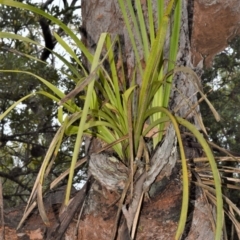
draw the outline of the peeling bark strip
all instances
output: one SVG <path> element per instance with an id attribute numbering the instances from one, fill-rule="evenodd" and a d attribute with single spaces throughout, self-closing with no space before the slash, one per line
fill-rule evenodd
<path id="1" fill-rule="evenodd" d="M 69 225 L 77 211 L 80 211 L 81 208 L 84 203 L 84 201 L 89 189 L 89 184 L 91 184 L 91 180 L 89 179 L 85 184 L 84 186 L 71 201 L 68 206 L 64 209 L 64 211 L 59 214 L 59 221 L 54 224 L 51 228 L 49 228 L 46 234 L 46 240 L 53 240 L 51 239 L 57 240 L 61 240 Z"/>
<path id="2" fill-rule="evenodd" d="M 147 174 L 143 173 L 138 180 L 134 187 L 134 196 L 132 201 L 128 208 L 128 210 L 126 204 L 123 205 L 122 210 L 126 220 L 129 233 L 131 233 L 131 231 L 134 219 L 139 205 L 142 198 L 143 190 L 143 185 L 146 175 Z"/>
<path id="3" fill-rule="evenodd" d="M 148 192 L 148 190 L 151 185 L 155 180 L 158 175 L 160 174 L 159 182 L 164 176 L 169 177 L 172 172 L 172 170 L 176 163 L 177 157 L 177 150 L 176 146 L 177 142 L 175 131 L 172 124 L 171 124 L 168 129 L 167 133 L 161 146 L 158 147 L 151 160 L 150 166 L 150 170 L 146 173 L 146 179 L 143 185 L 143 188 L 144 192 Z"/>

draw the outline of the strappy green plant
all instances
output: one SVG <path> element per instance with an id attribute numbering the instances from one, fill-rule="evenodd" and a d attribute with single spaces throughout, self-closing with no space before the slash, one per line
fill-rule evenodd
<path id="1" fill-rule="evenodd" d="M 76 62 L 84 74 L 84 77 L 79 73 L 78 69 L 54 51 L 52 53 L 61 60 L 78 81 L 74 90 L 66 95 L 59 89 L 46 80 L 32 73 L 18 70 L 6 70 L 1 72 L 9 72 L 29 74 L 47 86 L 50 91 L 39 91 L 25 96 L 10 107 L 0 118 L 3 119 L 17 104 L 35 94 L 41 94 L 59 103 L 58 118 L 61 125 L 50 145 L 38 175 L 26 208 L 25 217 L 32 202 L 37 198 L 39 210 L 44 223 L 50 224 L 45 212 L 42 197 L 42 187 L 45 179 L 60 147 L 64 134 L 69 136 L 76 135 L 76 140 L 70 168 L 65 200 L 65 205 L 69 203 L 70 191 L 81 144 L 85 135 L 97 137 L 113 148 L 114 151 L 123 162 L 133 170 L 133 162 L 140 146 L 140 140 L 148 134 L 151 129 L 157 128 L 159 133 L 154 139 L 154 147 L 163 138 L 162 134 L 166 121 L 173 123 L 179 143 L 183 176 L 183 198 L 181 214 L 178 228 L 175 239 L 180 239 L 185 227 L 187 215 L 189 196 L 189 186 L 187 165 L 185 155 L 178 125 L 182 125 L 189 129 L 199 141 L 207 154 L 213 175 L 216 192 L 217 217 L 216 226 L 216 239 L 221 239 L 223 216 L 223 208 L 220 177 L 211 151 L 207 144 L 195 127 L 185 120 L 174 116 L 167 110 L 171 89 L 171 85 L 178 46 L 181 17 L 181 9 L 182 5 L 180 0 L 170 0 L 165 9 L 164 1 L 158 1 L 157 26 L 155 24 L 151 0 L 147 0 L 148 12 L 148 19 L 144 19 L 142 7 L 140 1 L 136 1 L 136 15 L 130 0 L 118 1 L 127 27 L 136 59 L 136 71 L 140 74 L 142 81 L 140 87 L 135 84 L 135 74 L 132 79 L 128 80 L 122 67 L 121 72 L 122 80 L 119 79 L 113 49 L 116 44 L 120 45 L 119 38 L 112 39 L 108 33 L 101 33 L 94 56 L 92 55 L 77 36 L 65 25 L 57 19 L 35 7 L 10 0 L 6 1 L 0 0 L 2 4 L 28 10 L 50 20 L 62 28 L 65 32 L 74 42 L 89 62 L 91 67 L 89 75 L 77 56 L 63 39 L 54 32 L 54 36 L 58 42 Z M 164 61 L 163 50 L 171 16 L 173 16 L 173 27 L 171 33 L 168 61 Z M 13 34 L 1 32 L 0 38 L 16 39 L 33 44 L 39 44 L 28 38 Z M 84 104 L 82 109 L 71 100 L 81 91 L 85 91 Z M 146 66 L 143 70 L 136 42 L 140 44 Z M 110 70 L 108 73 L 103 65 L 104 60 L 110 63 Z M 139 91 L 138 101 L 133 101 L 133 96 Z M 137 36 L 132 35 L 131 22 L 135 30 Z M 144 124 L 149 121 L 148 125 L 144 130 Z M 39 60 L 27 55 L 27 57 Z"/>

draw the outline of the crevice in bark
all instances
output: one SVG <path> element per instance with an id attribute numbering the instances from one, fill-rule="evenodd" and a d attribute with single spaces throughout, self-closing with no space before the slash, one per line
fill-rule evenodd
<path id="1" fill-rule="evenodd" d="M 188 20 L 189 35 L 189 39 L 191 42 L 192 32 L 193 25 L 194 9 L 194 0 L 189 0 L 187 4 Z"/>

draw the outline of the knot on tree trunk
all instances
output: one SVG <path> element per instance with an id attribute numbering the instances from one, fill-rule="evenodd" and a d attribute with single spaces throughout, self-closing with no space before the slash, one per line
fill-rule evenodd
<path id="1" fill-rule="evenodd" d="M 123 190 L 126 181 L 128 177 L 128 168 L 119 160 L 113 156 L 110 156 L 105 153 L 100 153 L 102 154 L 92 154 L 90 158 L 89 165 L 89 174 L 93 176 L 101 185 L 106 187 L 108 190 L 116 192 Z"/>

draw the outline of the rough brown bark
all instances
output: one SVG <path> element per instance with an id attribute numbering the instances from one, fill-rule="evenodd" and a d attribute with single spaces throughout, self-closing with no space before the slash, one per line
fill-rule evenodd
<path id="1" fill-rule="evenodd" d="M 240 33 L 239 27 L 240 25 L 240 4 L 238 0 L 231 0 L 227 1 L 223 0 L 183 0 L 183 19 L 180 40 L 180 45 L 178 57 L 178 65 L 182 65 L 190 67 L 195 70 L 201 70 L 201 62 L 210 67 L 213 56 L 226 47 L 229 40 Z M 136 239 L 161 239 L 165 240 L 173 239 L 176 231 L 181 205 L 181 191 L 180 168 L 176 165 L 171 173 L 167 178 L 159 175 L 150 191 L 151 199 L 151 203 L 145 198 L 142 208 Z M 101 185 L 96 181 L 92 185 L 84 207 L 84 213 L 78 226 L 75 221 L 77 216 L 73 219 L 65 235 L 65 239 L 110 239 L 117 209 L 117 201 L 119 197 L 116 192 L 111 192 Z M 91 0 L 82 0 L 83 27 L 86 31 L 89 37 L 85 39 L 86 45 L 94 51 L 94 43 L 96 43 L 101 32 L 109 32 L 114 35 L 119 34 L 122 38 L 124 45 L 125 61 L 128 72 L 128 76 L 130 76 L 134 67 L 134 58 L 133 53 L 126 29 L 123 22 L 118 5 L 117 0 L 103 0 L 99 1 Z M 199 189 L 193 187 L 191 190 L 192 196 L 189 212 L 187 227 L 184 235 L 185 239 L 192 240 L 210 240 L 214 239 L 214 235 L 209 214 L 212 211 L 206 203 L 206 201 Z M 176 75 L 174 82 L 174 88 L 171 97 L 170 107 L 177 114 L 184 117 L 188 112 L 191 106 L 195 104 L 197 100 L 196 93 L 196 88 L 189 76 L 180 73 Z M 15 229 L 17 225 L 11 225 L 6 219 L 6 239 L 45 239 L 45 227 L 42 223 L 39 216 L 36 212 L 27 221 L 25 226 L 20 231 L 23 238 L 17 237 Z M 5 219 L 18 218 L 20 211 L 13 211 L 5 212 Z M 53 225 L 57 222 L 56 216 L 53 211 L 49 211 L 49 217 L 52 221 Z M 198 120 L 193 113 L 188 115 L 188 119 L 199 125 Z M 78 235 L 75 236 L 76 227 Z M 140 55 L 143 50 L 139 49 Z M 147 1 L 142 1 L 143 5 Z M 200 110 L 196 109 L 196 113 Z"/>
<path id="2" fill-rule="evenodd" d="M 240 2 L 237 0 L 195 0 L 194 3 L 193 24 L 191 44 L 191 48 L 193 59 L 193 64 L 195 65 L 203 58 L 207 67 L 210 67 L 214 56 L 228 46 L 229 41 L 236 36 L 240 34 Z"/>

